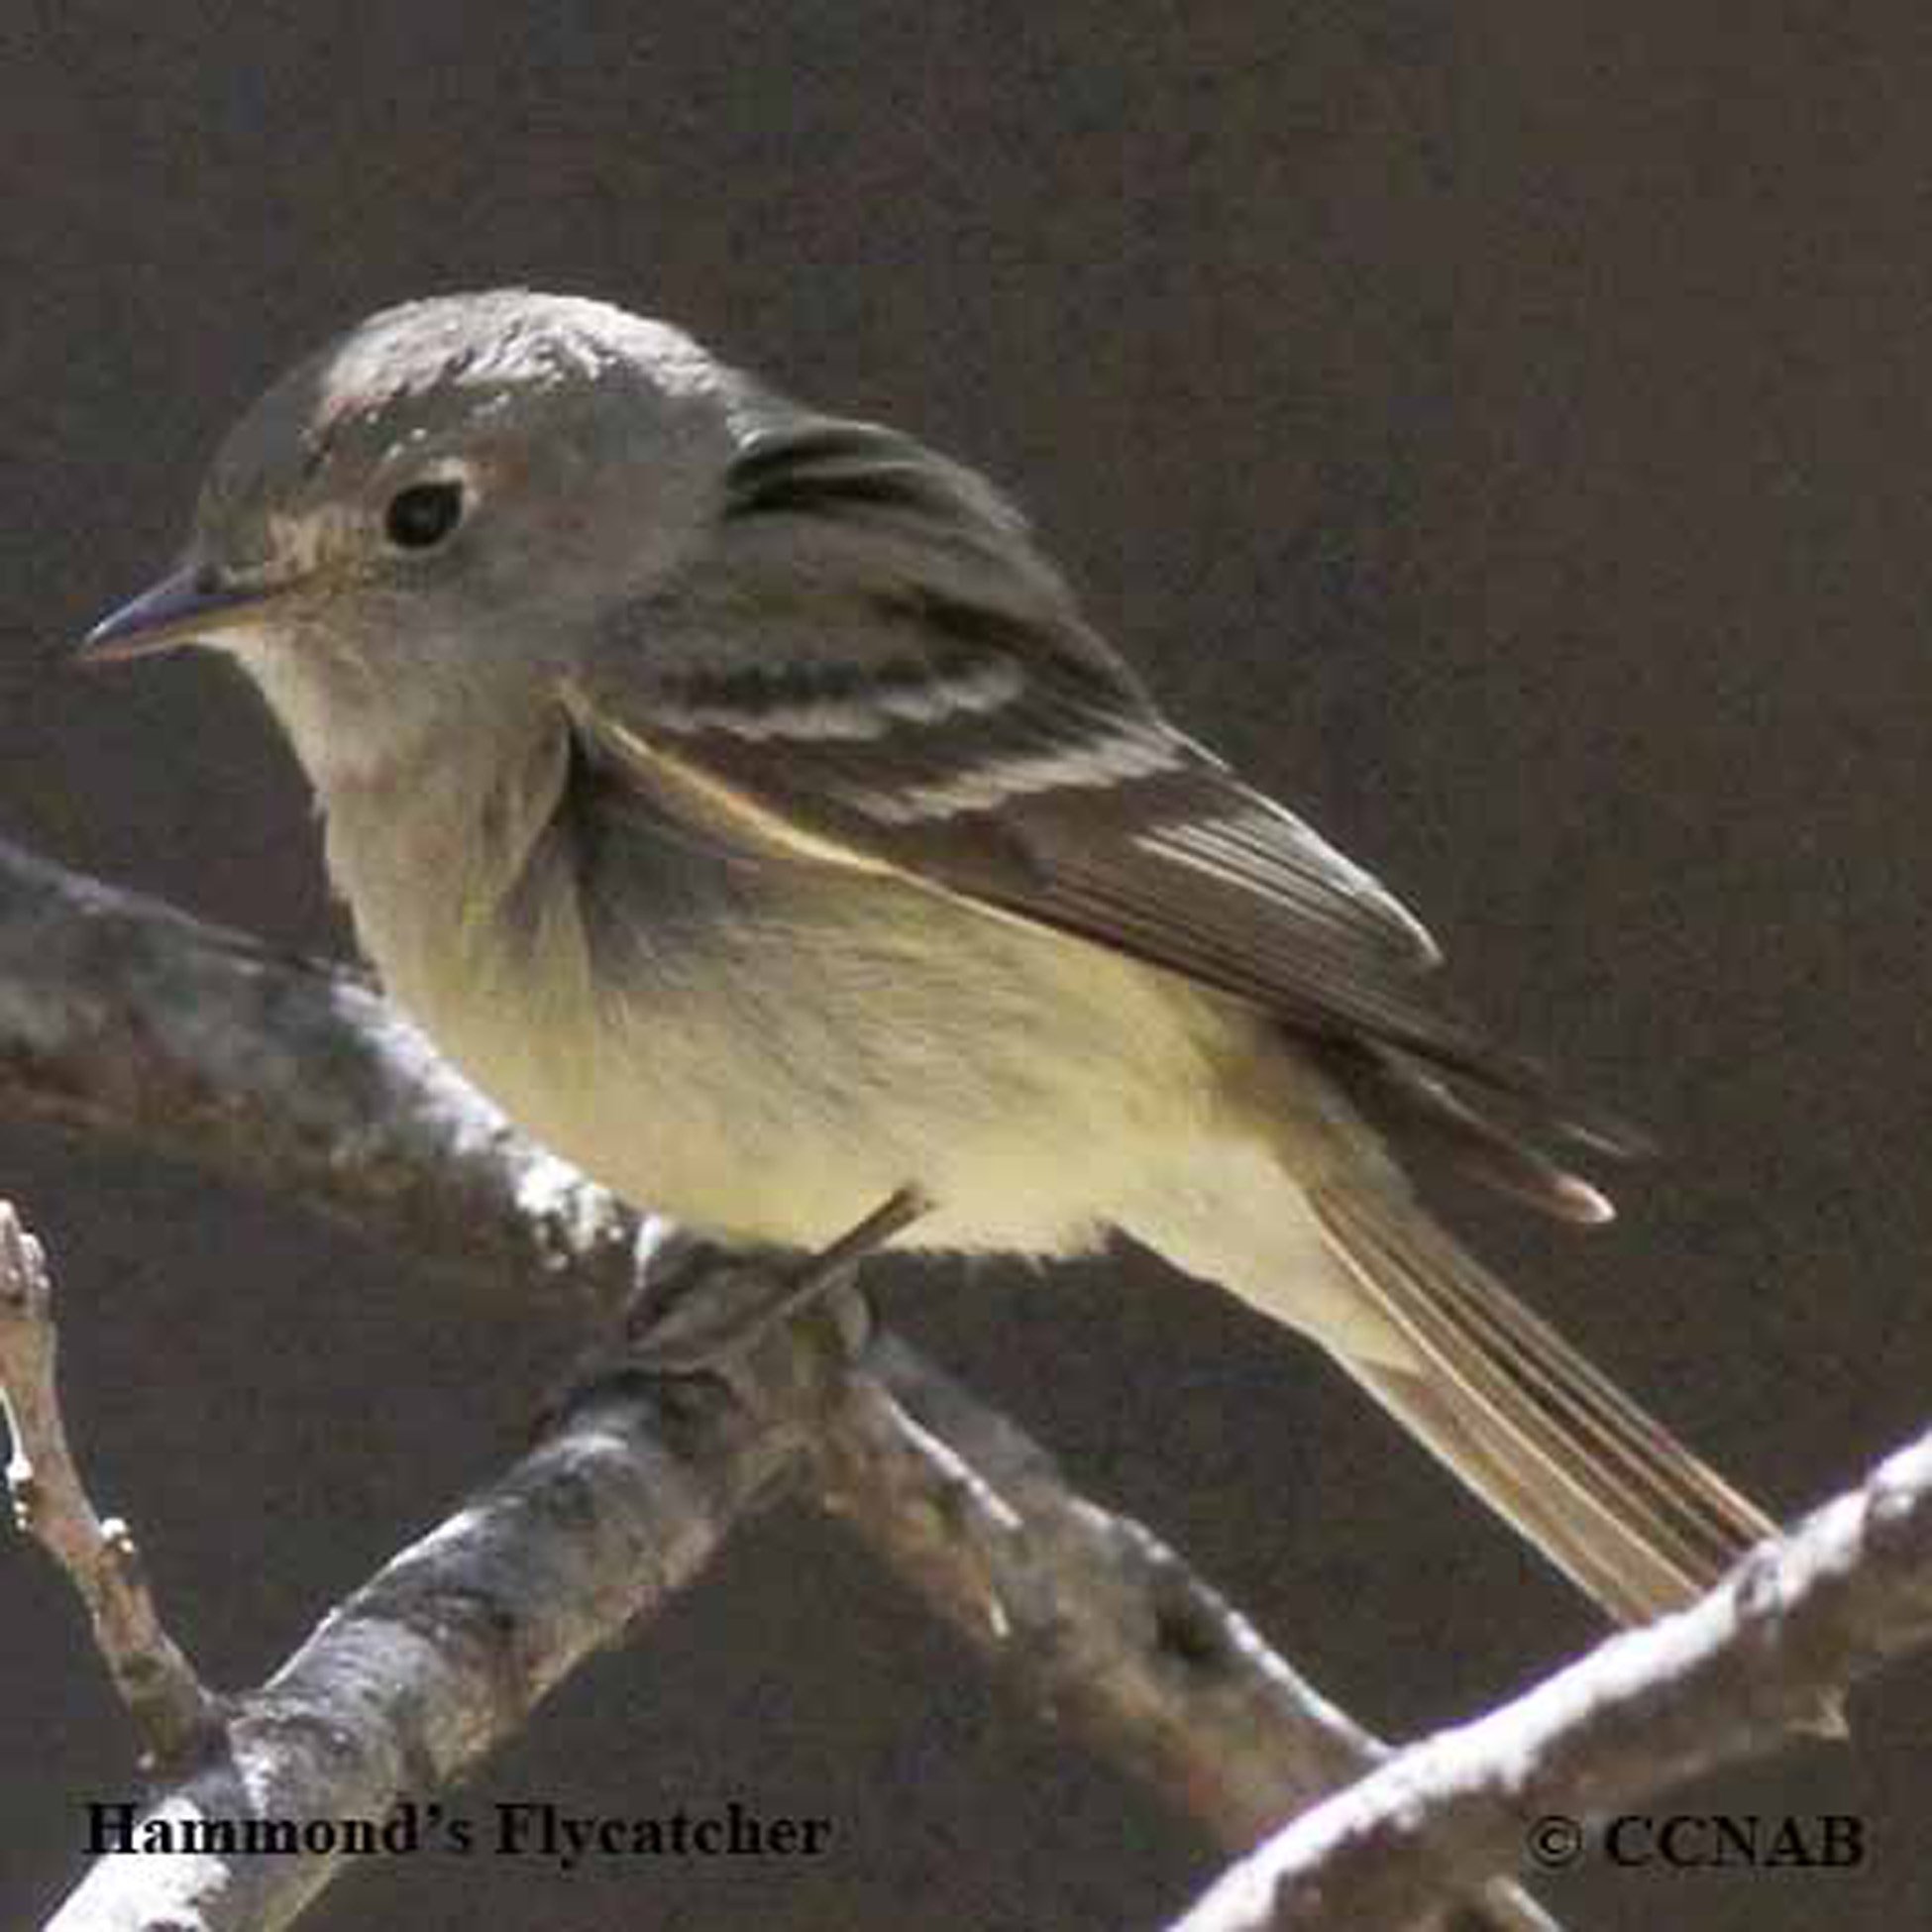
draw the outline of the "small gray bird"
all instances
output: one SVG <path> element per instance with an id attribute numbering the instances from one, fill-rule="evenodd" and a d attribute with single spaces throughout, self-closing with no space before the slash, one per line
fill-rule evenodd
<path id="1" fill-rule="evenodd" d="M 1421 1147 L 1566 1221 L 1606 1220 L 1609 1205 L 1530 1137 L 1592 1132 L 1439 999 L 1429 934 L 1377 882 L 1164 719 L 993 486 L 900 432 L 795 404 L 671 328 L 594 301 L 513 290 L 426 300 L 378 313 L 295 368 L 246 416 L 217 455 L 182 568 L 92 632 L 88 653 L 118 659 L 192 641 L 229 651 L 263 688 L 320 798 L 329 870 L 389 992 L 513 1119 L 621 1195 L 714 1235 L 815 1249 L 909 1186 L 933 1205 L 905 1238 L 926 1248 L 1057 1256 L 1093 1249 L 1118 1228 L 1307 1336 L 1613 1616 L 1640 1621 L 1697 1595 L 1772 1525 L 1506 1292 L 1420 1206 L 1397 1157 Z"/>

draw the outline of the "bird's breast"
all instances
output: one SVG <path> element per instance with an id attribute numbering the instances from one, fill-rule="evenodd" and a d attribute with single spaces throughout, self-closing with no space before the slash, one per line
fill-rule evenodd
<path id="1" fill-rule="evenodd" d="M 1092 1244 L 1115 1204 L 1210 1103 L 1225 1021 L 1178 983 L 1089 945 L 986 915 L 910 884 L 826 865 L 723 858 L 634 811 L 586 823 L 553 811 L 509 875 L 479 862 L 480 843 L 418 811 L 330 814 L 331 864 L 385 986 L 455 1063 L 532 1134 L 635 1203 L 725 1235 L 809 1245 L 831 1238 L 905 1184 L 920 1183 L 940 1204 L 912 1238 L 932 1246 L 1059 1252 Z"/>

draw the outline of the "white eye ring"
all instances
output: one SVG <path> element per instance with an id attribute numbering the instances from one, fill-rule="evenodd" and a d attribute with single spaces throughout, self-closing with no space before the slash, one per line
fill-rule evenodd
<path id="1" fill-rule="evenodd" d="M 457 463 L 434 466 L 397 489 L 386 502 L 382 517 L 383 535 L 392 549 L 420 553 L 440 546 L 458 529 L 477 499 L 469 467 Z"/>
<path id="2" fill-rule="evenodd" d="M 396 492 L 386 505 L 383 518 L 384 536 L 393 548 L 414 551 L 430 549 L 442 543 L 461 523 L 465 508 L 465 489 L 460 481 L 446 479 L 409 484 Z"/>

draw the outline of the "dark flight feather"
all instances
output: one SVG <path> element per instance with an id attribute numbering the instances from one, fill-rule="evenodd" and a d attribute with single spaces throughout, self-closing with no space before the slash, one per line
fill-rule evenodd
<path id="1" fill-rule="evenodd" d="M 878 426 L 784 412 L 775 404 L 726 478 L 714 547 L 611 637 L 611 676 L 590 675 L 579 696 L 580 725 L 652 781 L 702 800 L 707 818 L 741 814 L 746 838 L 894 873 L 930 889 L 1110 947 L 1255 1005 L 1313 1042 L 1399 1056 L 1377 1082 L 1468 1156 L 1474 1172 L 1557 1208 L 1579 1209 L 1583 1196 L 1440 1087 L 1442 1076 L 1517 1097 L 1560 1128 L 1591 1135 L 1589 1119 L 1555 1104 L 1535 1063 L 1502 1049 L 1447 1003 L 1431 973 L 1439 955 L 1422 925 L 1379 883 L 1163 720 L 1132 675 L 1086 625 L 1009 504 L 975 474 Z M 679 643 L 739 639 L 735 656 Z"/>

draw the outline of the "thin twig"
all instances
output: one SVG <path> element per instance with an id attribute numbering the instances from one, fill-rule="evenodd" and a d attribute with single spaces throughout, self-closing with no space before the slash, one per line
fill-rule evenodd
<path id="1" fill-rule="evenodd" d="M 1343 1926 L 1359 1932 L 1410 1926 L 1433 1899 L 1536 1856 L 1554 1827 L 1567 1855 L 1582 1824 L 1730 1761 L 1772 1752 L 1880 1663 L 1932 1642 L 1932 1434 L 1882 1462 L 1863 1486 L 1814 1512 L 1787 1537 L 1759 1547 L 1718 1590 L 1674 1617 L 1617 1638 L 1515 1701 L 1474 1722 L 1408 1747 L 1373 1774 L 1302 1815 L 1222 1879 L 1180 1923 L 1175 1932 L 1246 1932 Z"/>
<path id="2" fill-rule="evenodd" d="M 53 1288 L 42 1245 L 22 1225 L 12 1204 L 0 1201 L 0 1399 L 12 1445 L 5 1477 L 18 1529 L 34 1537 L 65 1573 L 88 1609 L 96 1644 L 141 1740 L 144 1768 L 159 1769 L 181 1762 L 219 1727 L 220 1707 L 161 1621 L 128 1524 L 96 1514 L 71 1453 L 56 1381 L 57 1335 L 53 1312 Z"/>

